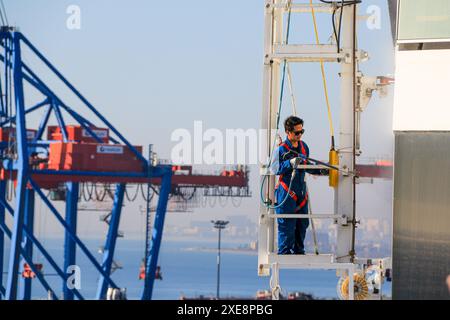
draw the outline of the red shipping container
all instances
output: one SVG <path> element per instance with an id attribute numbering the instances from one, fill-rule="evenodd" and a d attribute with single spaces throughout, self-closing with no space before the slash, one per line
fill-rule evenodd
<path id="1" fill-rule="evenodd" d="M 66 125 L 66 129 L 67 135 L 68 140 L 73 141 L 87 143 L 98 143 L 96 139 L 94 139 L 91 135 L 86 129 L 79 125 Z M 47 126 L 47 136 L 48 140 L 54 140 L 63 141 L 63 137 L 61 129 L 59 126 Z M 105 128 L 91 128 L 92 131 L 101 139 L 103 143 L 109 143 L 109 129 Z"/>
<path id="2" fill-rule="evenodd" d="M 0 142 L 7 142 L 10 140 L 15 142 L 16 138 L 15 128 L 11 127 L 3 127 L 5 128 L 0 128 Z M 36 136 L 37 132 L 37 130 L 31 129 L 27 129 L 27 140 L 29 141 L 33 140 Z"/>
<path id="3" fill-rule="evenodd" d="M 102 144 L 80 143 L 69 143 L 58 142 L 50 144 L 48 169 L 53 170 L 70 170 L 89 171 L 112 172 L 142 172 L 143 164 L 131 150 L 127 146 L 121 145 Z M 142 155 L 142 146 L 135 146 L 137 151 Z"/>
<path id="4" fill-rule="evenodd" d="M 192 166 L 186 165 L 172 165 L 172 170 L 173 174 L 190 175 L 192 175 Z"/>

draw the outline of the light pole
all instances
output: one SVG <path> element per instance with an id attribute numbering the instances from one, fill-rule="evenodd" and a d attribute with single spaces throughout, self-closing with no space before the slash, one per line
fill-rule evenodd
<path id="1" fill-rule="evenodd" d="M 221 230 L 225 228 L 229 221 L 217 220 L 216 221 L 212 220 L 211 221 L 212 224 L 213 222 L 214 228 L 218 229 L 218 246 L 217 265 L 217 289 L 216 298 L 219 299 L 220 283 L 220 258 L 221 238 Z"/>

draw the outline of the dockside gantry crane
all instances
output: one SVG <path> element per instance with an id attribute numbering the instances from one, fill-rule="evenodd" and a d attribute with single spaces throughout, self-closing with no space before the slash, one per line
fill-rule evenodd
<path id="1" fill-rule="evenodd" d="M 114 265 L 114 258 L 117 239 L 121 236 L 118 229 L 123 209 L 126 186 L 131 184 L 147 186 L 147 194 L 144 198 L 147 204 L 146 239 L 142 299 L 151 299 L 168 202 L 170 197 L 182 195 L 184 189 L 192 190 L 191 195 L 202 188 L 207 196 L 245 197 L 250 195 L 248 187 L 248 173 L 245 169 L 228 171 L 221 175 L 195 175 L 190 168 L 187 173 L 178 174 L 183 168 L 169 164 L 160 164 L 149 147 L 148 160 L 142 154 L 142 147 L 132 145 L 57 69 L 23 34 L 13 27 L 3 26 L 0 30 L 0 59 L 2 63 L 0 82 L 0 152 L 2 160 L 0 171 L 0 299 L 32 299 L 32 286 L 36 278 L 52 299 L 86 299 L 78 289 L 69 285 L 76 261 L 77 249 L 82 251 L 99 275 L 96 296 L 87 298 L 105 299 L 109 291 L 115 296 L 120 295 L 120 288 L 111 275 Z M 77 235 L 78 205 L 87 183 L 94 187 L 98 184 L 113 185 L 99 200 L 103 200 L 108 192 L 113 199 L 113 205 L 108 217 L 108 226 L 101 263 L 91 253 L 82 239 Z M 65 230 L 63 265 L 47 250 L 34 231 L 35 203 L 37 195 Z M 23 49 L 44 64 L 48 72 L 56 76 L 77 98 L 83 110 L 77 110 L 66 103 L 23 59 Z M 61 280 L 62 295 L 50 286 L 42 270 L 42 264 L 35 261 L 33 253 L 37 249 Z M 37 129 L 31 128 L 28 115 L 44 110 Z M 6 272 L 3 263 L 5 244 L 5 236 L 10 238 L 9 264 Z M 58 211 L 53 201 L 43 191 L 50 190 L 49 195 L 65 202 L 65 215 Z M 158 197 L 154 218 L 150 214 L 150 201 L 156 193 Z M 33 91 L 42 97 L 40 101 L 31 105 L 29 91 Z M 8 186 L 15 190 L 15 200 L 6 197 Z M 13 225 L 8 227 L 5 214 L 13 216 Z M 48 125 L 51 114 L 56 118 L 57 126 Z M 91 113 L 89 119 L 81 114 Z M 3 278 L 7 274 L 6 285 Z"/>

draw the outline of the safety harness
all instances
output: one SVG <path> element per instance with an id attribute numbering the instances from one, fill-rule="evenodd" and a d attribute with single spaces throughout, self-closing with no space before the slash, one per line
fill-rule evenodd
<path id="1" fill-rule="evenodd" d="M 276 190 L 281 184 L 281 187 L 287 192 L 288 192 L 290 197 L 295 201 L 298 206 L 296 207 L 295 211 L 302 209 L 305 205 L 307 201 L 308 197 L 308 193 L 306 192 L 304 199 L 299 203 L 299 199 L 296 193 L 292 190 L 290 190 L 286 183 L 281 179 L 283 179 L 283 175 L 282 173 L 279 177 L 278 183 L 275 187 Z M 303 164 L 307 164 L 306 157 L 307 157 L 306 150 L 302 141 L 300 141 L 301 151 L 301 152 L 304 157 Z M 287 152 L 291 151 L 291 148 L 285 143 L 283 143 L 279 145 L 285 148 L 289 151 Z"/>

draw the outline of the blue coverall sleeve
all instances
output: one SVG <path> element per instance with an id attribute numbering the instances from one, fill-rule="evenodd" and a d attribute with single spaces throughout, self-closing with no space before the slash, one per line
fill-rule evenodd
<path id="1" fill-rule="evenodd" d="M 277 163 L 272 162 L 274 163 L 273 164 L 272 168 L 275 169 L 276 167 L 276 175 L 278 175 L 285 174 L 292 170 L 292 167 L 290 163 L 290 159 L 286 160 L 283 160 L 283 156 L 287 151 L 284 147 L 280 146 L 278 149 L 278 152 L 276 152 L 277 156 L 273 158 Z"/>

